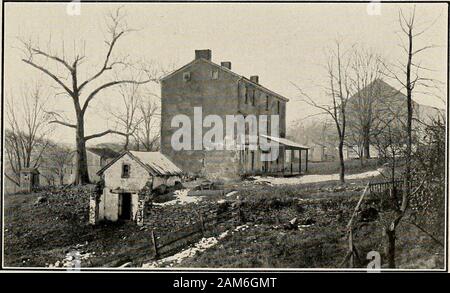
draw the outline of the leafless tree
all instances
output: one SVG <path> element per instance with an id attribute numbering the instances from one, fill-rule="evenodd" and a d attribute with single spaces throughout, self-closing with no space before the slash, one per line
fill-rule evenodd
<path id="1" fill-rule="evenodd" d="M 53 53 L 49 50 L 43 50 L 37 45 L 30 41 L 23 41 L 24 51 L 27 56 L 22 61 L 43 73 L 56 83 L 59 89 L 64 90 L 61 95 L 72 100 L 76 121 L 73 123 L 61 120 L 56 116 L 52 123 L 56 123 L 76 130 L 76 169 L 75 184 L 84 184 L 89 183 L 89 179 L 86 155 L 86 142 L 92 139 L 98 138 L 108 134 L 117 134 L 126 136 L 128 134 L 118 131 L 109 129 L 102 132 L 88 135 L 85 134 L 85 117 L 91 103 L 98 95 L 107 89 L 118 85 L 127 84 L 144 84 L 152 81 L 157 82 L 156 72 L 150 68 L 141 65 L 140 71 L 144 72 L 146 76 L 143 80 L 129 79 L 116 79 L 104 82 L 98 82 L 110 71 L 121 66 L 124 67 L 133 67 L 126 59 L 113 58 L 113 53 L 117 43 L 133 30 L 128 27 L 125 21 L 124 16 L 120 8 L 107 15 L 107 29 L 106 52 L 102 64 L 98 70 L 85 80 L 80 80 L 79 75 L 79 68 L 87 58 L 84 52 L 84 48 L 82 53 L 74 53 L 72 59 L 65 56 L 64 43 L 60 54 Z M 43 63 L 47 61 L 53 62 L 58 69 L 55 73 L 50 65 Z M 58 73 L 61 68 L 68 76 L 67 80 Z M 91 86 L 92 90 L 86 91 Z M 74 44 L 74 52 L 77 51 Z"/>
<path id="2" fill-rule="evenodd" d="M 388 240 L 388 260 L 390 268 L 395 268 L 395 249 L 396 229 L 406 213 L 409 205 L 409 199 L 412 194 L 412 157 L 413 135 L 413 94 L 418 87 L 422 87 L 429 88 L 436 87 L 436 80 L 430 78 L 424 77 L 423 71 L 431 70 L 422 65 L 417 59 L 419 54 L 437 46 L 430 44 L 416 49 L 414 45 L 417 38 L 426 32 L 434 23 L 437 19 L 424 29 L 417 29 L 416 24 L 416 8 L 414 7 L 406 16 L 403 10 L 399 10 L 398 17 L 398 22 L 401 30 L 400 45 L 405 54 L 405 61 L 400 60 L 396 63 L 387 64 L 383 63 L 387 77 L 394 79 L 402 85 L 406 92 L 406 101 L 407 115 L 405 131 L 406 135 L 406 147 L 404 153 L 405 162 L 404 181 L 405 182 L 401 202 L 396 212 L 396 216 L 390 222 L 385 229 Z"/>
<path id="3" fill-rule="evenodd" d="M 129 150 L 130 136 L 134 136 L 136 131 L 140 126 L 143 118 L 139 116 L 139 112 L 141 104 L 142 104 L 138 84 L 131 84 L 129 85 L 121 85 L 118 92 L 121 96 L 122 104 L 120 105 L 120 109 L 114 109 L 110 110 L 111 115 L 113 116 L 116 122 L 118 130 L 126 134 L 125 137 L 124 150 Z"/>
<path id="4" fill-rule="evenodd" d="M 139 108 L 140 120 L 137 130 L 134 135 L 136 143 L 135 147 L 138 151 L 142 149 L 146 151 L 155 151 L 159 149 L 160 129 L 160 108 L 157 101 L 150 99 L 152 98 L 148 96 L 140 101 Z"/>
<path id="5" fill-rule="evenodd" d="M 354 51 L 352 55 L 351 68 L 353 73 L 352 82 L 355 93 L 350 99 L 348 104 L 348 108 L 351 113 L 348 120 L 349 130 L 348 142 L 350 147 L 355 147 L 358 153 L 362 164 L 363 158 L 370 159 L 370 141 L 371 133 L 379 120 L 379 100 L 381 92 L 381 83 L 380 79 L 382 75 L 382 70 L 381 57 L 373 52 L 363 48 Z"/>
<path id="6" fill-rule="evenodd" d="M 46 174 L 53 182 L 55 177 L 58 179 L 58 185 L 64 185 L 65 174 L 67 169 L 72 167 L 73 160 L 75 152 L 73 149 L 68 146 L 63 145 L 56 143 L 52 141 L 48 144 L 50 146 L 43 156 L 42 168 L 46 170 L 42 170 L 41 174 Z"/>
<path id="7" fill-rule="evenodd" d="M 296 86 L 299 91 L 301 99 L 308 104 L 317 108 L 332 119 L 335 125 L 339 141 L 338 144 L 338 152 L 340 163 L 340 178 L 341 184 L 345 182 L 344 144 L 346 135 L 347 119 L 346 115 L 347 109 L 347 103 L 353 92 L 350 74 L 351 64 L 351 53 L 353 49 L 344 51 L 341 40 L 336 40 L 333 47 L 330 51 L 328 61 L 326 65 L 326 69 L 329 86 L 325 87 L 327 96 L 330 96 L 330 101 L 324 104 L 318 103 L 316 99 L 313 98 L 303 91 L 300 87 Z"/>
<path id="8" fill-rule="evenodd" d="M 18 177 L 21 169 L 26 168 L 35 168 L 39 167 L 42 156 L 48 146 L 48 142 L 45 138 L 51 133 L 52 128 L 48 123 L 51 118 L 45 110 L 48 100 L 39 84 L 34 87 L 30 88 L 25 87 L 21 96 L 9 96 L 6 100 L 6 116 L 7 128 L 5 132 L 5 152 L 12 171 Z"/>

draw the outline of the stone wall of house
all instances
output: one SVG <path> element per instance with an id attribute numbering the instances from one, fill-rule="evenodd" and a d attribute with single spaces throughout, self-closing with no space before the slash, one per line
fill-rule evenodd
<path id="1" fill-rule="evenodd" d="M 138 211 L 138 204 L 139 198 L 138 193 L 152 177 L 145 168 L 144 168 L 137 162 L 127 155 L 124 155 L 104 172 L 105 186 L 99 201 L 99 220 L 104 220 L 117 221 L 119 214 L 119 194 L 113 190 L 120 189 L 131 193 L 132 199 L 131 197 L 132 220 L 136 219 L 136 215 Z M 129 178 L 122 178 L 122 164 L 130 164 Z"/>
<path id="2" fill-rule="evenodd" d="M 152 180 L 152 177 L 147 170 L 129 156 L 127 154 L 123 156 L 108 168 L 104 171 L 105 188 L 114 189 L 118 188 L 136 192 L 142 189 L 149 180 Z M 122 178 L 122 164 L 130 164 L 129 178 Z"/>
<path id="3" fill-rule="evenodd" d="M 171 141 L 172 135 L 179 127 L 171 127 L 171 123 L 174 116 L 183 114 L 189 116 L 191 123 L 191 144 L 193 149 L 194 135 L 194 107 L 202 107 L 202 116 L 211 115 L 218 115 L 225 122 L 226 115 L 235 115 L 237 112 L 237 85 L 238 77 L 220 70 L 216 67 L 206 62 L 197 62 L 184 71 L 180 71 L 161 83 L 161 150 L 168 158 L 185 172 L 191 175 L 199 175 L 206 174 L 205 170 L 206 160 L 212 161 L 212 156 L 204 150 L 184 150 L 176 151 L 172 148 Z M 223 170 L 233 170 L 228 174 L 224 173 L 223 175 L 235 176 L 234 155 L 224 152 L 221 156 L 221 161 Z M 185 82 L 182 75 L 186 72 L 190 72 L 190 80 Z M 212 79 L 213 72 L 217 72 L 217 79 Z M 209 128 L 202 127 L 203 134 L 207 132 Z M 225 124 L 224 122 L 224 133 L 225 135 Z"/>
<path id="4" fill-rule="evenodd" d="M 258 117 L 263 114 L 268 115 L 279 115 L 279 132 L 277 136 L 285 137 L 286 131 L 286 101 L 250 82 L 242 79 L 239 76 L 218 68 L 207 62 L 197 62 L 183 70 L 179 71 L 161 82 L 161 151 L 185 172 L 191 175 L 202 175 L 212 179 L 220 178 L 224 180 L 238 178 L 242 171 L 249 171 L 234 151 L 186 150 L 176 151 L 172 148 L 171 141 L 172 136 L 179 127 L 171 127 L 172 119 L 177 115 L 185 115 L 189 117 L 192 125 L 191 130 L 192 148 L 194 139 L 194 107 L 202 107 L 202 115 L 217 115 L 222 118 L 223 123 L 224 135 L 226 134 L 226 115 L 245 115 L 253 114 Z M 260 170 L 262 165 L 258 156 L 254 167 Z M 275 163 L 268 167 L 272 170 L 276 170 L 280 167 Z M 186 72 L 190 75 L 189 80 L 184 79 Z M 203 135 L 209 128 L 203 127 Z M 283 160 L 282 154 L 279 161 Z"/>

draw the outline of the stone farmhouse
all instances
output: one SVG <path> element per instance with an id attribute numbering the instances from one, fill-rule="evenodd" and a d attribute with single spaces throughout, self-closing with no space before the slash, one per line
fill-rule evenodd
<path id="1" fill-rule="evenodd" d="M 97 221 L 104 220 L 115 221 L 120 220 L 132 220 L 142 224 L 145 201 L 143 190 L 153 190 L 163 184 L 167 186 L 172 186 L 181 181 L 182 171 L 161 153 L 157 152 L 124 151 L 98 171 L 96 174 L 104 179 L 104 187 L 101 195 L 96 197 L 94 194 L 90 200 L 90 222 L 94 225 Z"/>
<path id="2" fill-rule="evenodd" d="M 258 174 L 285 175 L 299 174 L 305 171 L 307 167 L 307 157 L 308 148 L 286 139 L 286 106 L 288 99 L 261 85 L 258 76 L 245 77 L 233 72 L 231 62 L 221 62 L 220 65 L 211 61 L 212 55 L 211 50 L 195 50 L 195 59 L 184 66 L 167 75 L 161 79 L 161 152 L 184 171 L 190 175 L 203 176 L 213 180 L 229 180 L 237 179 L 242 176 Z M 232 150 L 190 149 L 174 150 L 171 144 L 171 139 L 177 128 L 172 126 L 172 120 L 177 115 L 183 114 L 194 120 L 194 107 L 201 107 L 203 118 L 207 115 L 217 115 L 225 121 L 227 115 L 241 115 L 245 117 L 249 115 L 279 115 L 279 137 L 271 136 L 269 131 L 266 137 L 269 141 L 276 141 L 279 145 L 279 156 L 271 161 L 261 160 L 262 149 L 252 150 L 248 148 L 241 150 Z M 202 126 L 203 132 L 208 131 L 207 127 Z M 194 129 L 192 129 L 192 138 L 194 138 Z"/>

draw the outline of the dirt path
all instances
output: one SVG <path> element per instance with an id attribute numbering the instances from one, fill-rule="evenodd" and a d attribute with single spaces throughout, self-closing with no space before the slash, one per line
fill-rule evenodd
<path id="1" fill-rule="evenodd" d="M 315 183 L 329 181 L 339 181 L 339 174 L 331 174 L 329 175 L 306 175 L 299 177 L 292 177 L 288 178 L 284 177 L 264 177 L 256 176 L 254 177 L 256 180 L 252 182 L 267 182 L 273 185 L 283 185 L 281 184 L 292 185 L 298 184 Z M 348 175 L 345 176 L 345 179 L 349 180 L 369 178 L 379 176 L 382 172 L 384 168 L 378 168 L 377 170 L 369 171 L 361 173 Z"/>

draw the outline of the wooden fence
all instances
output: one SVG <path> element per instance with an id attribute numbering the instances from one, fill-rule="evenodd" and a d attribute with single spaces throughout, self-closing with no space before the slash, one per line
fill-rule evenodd
<path id="1" fill-rule="evenodd" d="M 216 232 L 217 228 L 217 225 L 232 221 L 236 225 L 242 221 L 240 206 L 237 206 L 220 213 L 210 214 L 206 214 L 198 213 L 198 221 L 189 226 L 172 232 L 169 237 L 158 238 L 154 230 L 152 230 L 150 235 L 153 252 L 153 259 L 157 259 L 163 256 L 173 255 L 184 248 L 188 245 L 193 243 L 204 237 L 207 232 Z"/>
<path id="2" fill-rule="evenodd" d="M 388 180 L 384 181 L 378 182 L 373 182 L 369 183 L 369 192 L 373 194 L 374 193 L 384 193 L 392 188 L 392 180 Z M 402 190 L 404 183 L 405 182 L 401 179 L 395 179 L 394 181 L 394 185 L 397 190 Z"/>

